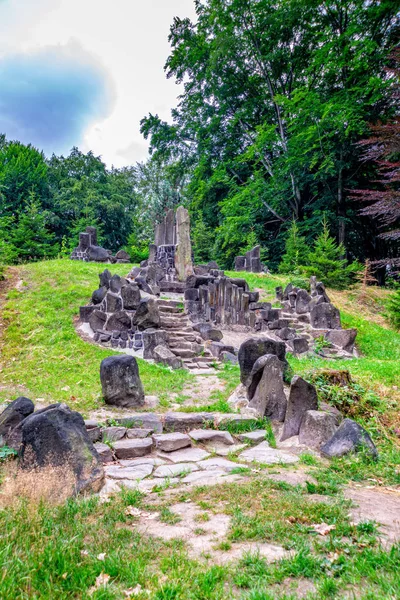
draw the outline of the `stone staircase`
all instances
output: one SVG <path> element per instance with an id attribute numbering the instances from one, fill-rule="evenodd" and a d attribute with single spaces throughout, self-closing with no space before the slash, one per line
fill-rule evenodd
<path id="1" fill-rule="evenodd" d="M 197 369 L 207 369 L 212 367 L 216 359 L 204 345 L 204 340 L 200 337 L 198 332 L 193 329 L 192 324 L 187 314 L 183 311 L 182 302 L 175 300 L 167 300 L 158 300 L 158 306 L 160 314 L 160 327 L 167 332 L 167 337 L 168 345 L 172 353 L 182 359 L 184 366 L 190 370 Z"/>

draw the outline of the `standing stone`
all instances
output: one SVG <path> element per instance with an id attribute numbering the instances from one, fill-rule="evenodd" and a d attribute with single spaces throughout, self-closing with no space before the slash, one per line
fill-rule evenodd
<path id="1" fill-rule="evenodd" d="M 123 308 L 127 310 L 133 310 L 137 308 L 140 302 L 141 297 L 139 287 L 135 284 L 124 285 L 121 289 L 121 296 L 123 304 Z"/>
<path id="2" fill-rule="evenodd" d="M 175 215 L 173 209 L 169 209 L 166 214 L 165 221 L 165 245 L 175 245 Z"/>
<path id="3" fill-rule="evenodd" d="M 107 318 L 107 314 L 105 312 L 98 310 L 94 310 L 91 314 L 89 318 L 89 323 L 92 330 L 95 331 L 104 329 L 106 322 Z"/>
<path id="4" fill-rule="evenodd" d="M 22 421 L 34 411 L 34 404 L 30 399 L 23 397 L 19 397 L 7 406 L 0 416 L 0 446 L 6 445 L 15 449 L 19 448 L 22 438 L 22 433 L 20 428 L 18 427 Z"/>
<path id="5" fill-rule="evenodd" d="M 311 300 L 311 297 L 306 290 L 302 289 L 300 289 L 297 294 L 295 301 L 295 309 L 298 314 L 304 314 L 308 312 L 309 312 L 309 304 Z"/>
<path id="6" fill-rule="evenodd" d="M 256 409 L 259 415 L 263 417 L 265 416 L 273 420 L 283 421 L 285 417 L 287 402 L 283 386 L 283 374 L 284 364 L 280 361 L 276 355 L 268 354 L 258 359 L 254 365 L 252 374 L 255 382 L 256 376 L 260 374 L 257 386 L 252 393 L 252 398 L 249 403 L 249 407 Z"/>
<path id="7" fill-rule="evenodd" d="M 88 249 L 90 247 L 91 243 L 91 239 L 90 234 L 85 232 L 86 233 L 80 233 L 79 236 L 79 249 L 80 251 L 84 251 Z"/>
<path id="8" fill-rule="evenodd" d="M 144 331 L 142 336 L 143 342 L 143 358 L 148 360 L 149 359 L 154 359 L 154 349 L 160 345 L 167 346 L 167 333 L 163 330 L 155 329 L 151 328 Z"/>
<path id="9" fill-rule="evenodd" d="M 96 246 L 97 246 L 98 242 L 97 241 L 97 231 L 96 227 L 91 226 L 87 226 L 86 228 L 86 232 L 90 235 L 90 239 L 91 245 Z"/>
<path id="10" fill-rule="evenodd" d="M 176 212 L 176 241 L 177 245 L 175 253 L 175 267 L 179 281 L 184 281 L 194 273 L 192 261 L 192 250 L 190 236 L 190 219 L 188 211 L 184 207 L 180 206 Z"/>
<path id="11" fill-rule="evenodd" d="M 107 404 L 115 405 L 121 407 L 139 407 L 144 405 L 145 399 L 143 388 L 136 359 L 133 356 L 123 355 L 121 356 L 110 356 L 103 360 L 100 367 L 100 374 L 103 396 Z"/>
<path id="12" fill-rule="evenodd" d="M 64 466 L 69 468 L 74 472 L 76 480 L 75 493 L 89 490 L 97 493 L 102 487 L 104 480 L 104 473 L 101 461 L 88 436 L 83 417 L 64 404 L 49 406 L 30 415 L 22 422 L 22 444 L 20 456 L 20 466 L 26 469 L 38 467 L 55 466 Z"/>
<path id="13" fill-rule="evenodd" d="M 110 291 L 106 294 L 105 298 L 106 306 L 106 311 L 109 313 L 114 313 L 114 312 L 122 310 L 123 306 L 122 300 L 120 296 L 116 293 Z"/>
<path id="14" fill-rule="evenodd" d="M 317 411 L 318 407 L 318 400 L 316 388 L 299 376 L 294 376 L 291 383 L 285 421 L 281 441 L 299 434 L 300 427 L 303 417 L 307 411 Z"/>
<path id="15" fill-rule="evenodd" d="M 251 374 L 254 364 L 260 357 L 269 354 L 275 354 L 286 366 L 285 351 L 285 343 L 271 339 L 271 338 L 264 337 L 262 338 L 250 338 L 241 344 L 239 350 L 238 357 L 240 368 L 240 372 L 241 382 L 248 387 L 251 383 L 252 379 Z"/>
<path id="16" fill-rule="evenodd" d="M 318 449 L 330 439 L 335 433 L 337 429 L 337 416 L 329 412 L 314 410 L 310 410 L 305 413 L 299 429 L 299 440 L 300 444 L 305 445 L 309 447 Z"/>
<path id="17" fill-rule="evenodd" d="M 322 454 L 330 458 L 337 457 L 341 457 L 351 452 L 356 452 L 360 450 L 364 450 L 374 458 L 378 458 L 378 453 L 374 444 L 367 431 L 357 423 L 350 419 L 345 419 L 331 438 L 320 448 Z"/>
<path id="18" fill-rule="evenodd" d="M 108 290 L 110 283 L 110 281 L 112 276 L 109 270 L 107 269 L 106 269 L 101 273 L 99 275 L 100 287 L 106 287 Z"/>
<path id="19" fill-rule="evenodd" d="M 311 310 L 310 314 L 310 318 L 311 326 L 316 329 L 340 329 L 341 325 L 340 319 L 340 315 L 339 311 L 336 307 L 329 303 L 324 302 L 314 306 Z"/>
<path id="20" fill-rule="evenodd" d="M 132 327 L 132 320 L 130 315 L 126 311 L 121 310 L 114 313 L 108 319 L 106 327 L 107 331 L 118 331 L 122 332 L 123 331 L 128 332 Z"/>
<path id="21" fill-rule="evenodd" d="M 246 257 L 244 256 L 238 256 L 235 258 L 234 269 L 236 271 L 243 271 L 245 270 L 246 262 Z"/>

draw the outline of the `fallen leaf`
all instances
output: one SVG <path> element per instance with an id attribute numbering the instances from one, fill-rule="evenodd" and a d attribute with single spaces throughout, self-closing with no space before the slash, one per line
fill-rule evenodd
<path id="1" fill-rule="evenodd" d="M 97 555 L 97 559 L 103 561 L 105 560 L 106 554 L 107 553 L 101 553 Z"/>
<path id="2" fill-rule="evenodd" d="M 89 554 L 90 553 L 86 550 L 83 550 L 80 552 L 81 556 L 88 556 Z"/>
<path id="3" fill-rule="evenodd" d="M 128 506 L 125 511 L 125 514 L 129 516 L 141 517 L 142 512 L 141 510 L 137 508 L 132 506 Z"/>
<path id="4" fill-rule="evenodd" d="M 337 527 L 334 525 L 329 525 L 325 523 L 320 523 L 322 524 L 312 524 L 311 526 L 312 530 L 323 536 L 325 536 L 331 531 L 335 529 Z"/>
<path id="5" fill-rule="evenodd" d="M 92 586 L 89 590 L 89 594 L 91 595 L 95 592 L 102 587 L 106 587 L 111 576 L 103 572 L 96 578 L 94 586 Z"/>
<path id="6" fill-rule="evenodd" d="M 63 579 L 65 580 L 67 578 L 68 574 L 67 572 L 65 573 L 63 573 L 62 578 Z"/>
<path id="7" fill-rule="evenodd" d="M 126 590 L 123 591 L 124 595 L 129 598 L 136 596 L 142 593 L 150 594 L 150 590 L 143 590 L 142 586 L 138 583 L 134 588 L 130 588 Z"/>
<path id="8" fill-rule="evenodd" d="M 68 386 L 64 386 L 66 387 L 61 388 L 61 391 L 70 391 L 70 387 Z"/>

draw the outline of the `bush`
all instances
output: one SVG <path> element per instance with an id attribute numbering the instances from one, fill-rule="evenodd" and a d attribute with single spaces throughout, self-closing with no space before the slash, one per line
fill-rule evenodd
<path id="1" fill-rule="evenodd" d="M 282 260 L 279 266 L 279 272 L 287 274 L 298 274 L 300 269 L 302 269 L 302 265 L 308 264 L 307 260 L 308 254 L 308 249 L 305 237 L 301 235 L 296 220 L 293 219 L 291 226 L 288 232 L 285 244 L 285 252 L 282 258 Z"/>
<path id="2" fill-rule="evenodd" d="M 323 222 L 323 229 L 321 233 L 317 238 L 315 242 L 313 251 L 308 254 L 308 265 L 302 269 L 309 276 L 314 275 L 327 286 L 338 289 L 344 289 L 355 279 L 357 274 L 363 266 L 357 261 L 349 264 L 344 256 L 346 251 L 342 244 L 337 244 L 334 238 L 330 236 L 326 219 L 324 217 Z"/>
<path id="3" fill-rule="evenodd" d="M 391 295 L 387 304 L 387 316 L 391 324 L 396 330 L 400 330 L 400 287 Z"/>

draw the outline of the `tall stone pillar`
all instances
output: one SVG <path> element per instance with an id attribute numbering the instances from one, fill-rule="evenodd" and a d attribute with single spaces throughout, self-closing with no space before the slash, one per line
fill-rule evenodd
<path id="1" fill-rule="evenodd" d="M 179 281 L 185 281 L 187 277 L 194 274 L 192 259 L 192 251 L 190 235 L 190 217 L 188 211 L 183 206 L 179 206 L 176 212 L 176 238 L 175 267 Z"/>

